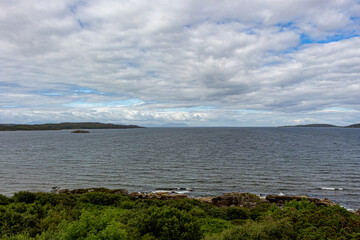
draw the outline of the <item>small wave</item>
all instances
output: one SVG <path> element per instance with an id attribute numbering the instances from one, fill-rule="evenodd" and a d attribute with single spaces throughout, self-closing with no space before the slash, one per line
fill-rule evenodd
<path id="1" fill-rule="evenodd" d="M 266 195 L 262 194 L 255 194 L 261 199 L 266 199 Z"/>
<path id="2" fill-rule="evenodd" d="M 344 208 L 348 211 L 354 213 L 357 211 L 354 209 L 342 206 L 340 206 Z"/>
<path id="3" fill-rule="evenodd" d="M 182 188 L 158 188 L 154 191 L 153 191 L 154 193 L 161 192 L 167 192 L 179 194 L 183 194 L 188 193 L 194 191 L 194 189 L 190 188 L 186 188 L 180 187 Z"/>
<path id="4" fill-rule="evenodd" d="M 329 187 L 321 187 L 320 189 L 324 190 L 333 191 L 342 191 L 343 189 L 343 188 Z"/>

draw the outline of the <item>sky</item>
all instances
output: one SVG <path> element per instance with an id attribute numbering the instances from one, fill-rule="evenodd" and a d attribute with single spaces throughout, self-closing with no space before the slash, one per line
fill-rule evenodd
<path id="1" fill-rule="evenodd" d="M 20 123 L 97 122 L 141 125 L 146 126 L 275 126 L 318 123 L 326 123 L 344 126 L 360 122 L 360 1 L 356 0 L 198 0 L 106 0 L 102 1 L 94 0 L 0 0 L 0 123 Z"/>

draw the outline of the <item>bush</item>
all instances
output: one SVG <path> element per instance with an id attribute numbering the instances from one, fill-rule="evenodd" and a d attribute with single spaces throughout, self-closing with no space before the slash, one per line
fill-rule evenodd
<path id="1" fill-rule="evenodd" d="M 0 205 L 6 205 L 11 203 L 11 200 L 7 197 L 1 194 L 0 195 Z"/>
<path id="2" fill-rule="evenodd" d="M 216 235 L 210 236 L 204 239 L 211 240 L 216 240 L 220 239 L 227 240 L 238 240 L 242 239 L 251 240 L 275 240 L 282 239 L 284 240 L 289 239 L 293 239 L 296 237 L 292 233 L 291 229 L 291 225 L 286 219 L 277 221 L 275 221 L 269 219 L 260 223 L 249 220 L 243 225 L 239 226 L 226 230 L 220 235 Z"/>
<path id="3" fill-rule="evenodd" d="M 22 192 L 15 193 L 13 197 L 11 198 L 15 201 L 13 202 L 22 202 L 26 203 L 30 204 L 28 203 L 33 203 L 35 201 L 36 195 L 37 194 L 26 191 L 20 191 Z"/>
<path id="4" fill-rule="evenodd" d="M 59 234 L 58 238 L 62 240 L 83 239 L 100 239 L 119 240 L 126 239 L 127 235 L 123 225 L 115 220 L 111 210 L 108 210 L 104 212 L 96 211 L 92 211 L 84 210 L 78 221 L 76 221 L 69 223 L 64 223 L 62 229 L 61 233 Z"/>
<path id="5" fill-rule="evenodd" d="M 288 203 L 283 210 L 277 209 L 273 209 L 271 216 L 276 219 L 282 219 L 287 218 L 292 222 L 293 228 L 293 232 L 297 235 L 299 239 L 350 239 L 355 235 L 360 232 L 360 218 L 354 214 L 339 206 L 318 207 L 306 200 L 298 201 L 293 201 Z"/>
<path id="6" fill-rule="evenodd" d="M 155 207 L 151 207 L 140 216 L 135 223 L 135 224 L 139 230 L 141 236 L 149 234 L 159 239 L 165 239 L 169 240 L 174 239 L 201 239 L 202 235 L 200 229 L 200 225 L 198 220 L 186 211 L 177 209 L 177 208 L 166 206 L 161 207 L 163 208 Z"/>
<path id="7" fill-rule="evenodd" d="M 130 201 L 129 197 L 121 194 L 113 194 L 105 192 L 92 192 L 88 193 L 82 194 L 76 196 L 79 202 L 95 204 L 96 205 L 103 205 L 107 206 L 112 205 L 118 205 L 125 201 Z"/>
<path id="8" fill-rule="evenodd" d="M 228 221 L 222 219 L 216 218 L 208 218 L 210 217 L 199 220 L 201 221 L 201 228 L 200 228 L 203 235 L 212 234 L 218 234 L 222 232 L 223 230 L 228 229 L 232 227 L 232 224 Z"/>
<path id="9" fill-rule="evenodd" d="M 248 219 L 249 217 L 249 209 L 241 207 L 229 207 L 224 209 L 225 211 L 225 219 L 227 220 L 244 219 Z"/>

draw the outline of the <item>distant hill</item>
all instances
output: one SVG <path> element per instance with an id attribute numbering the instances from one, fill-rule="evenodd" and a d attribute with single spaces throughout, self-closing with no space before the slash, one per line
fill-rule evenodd
<path id="1" fill-rule="evenodd" d="M 123 125 L 109 124 L 94 122 L 78 122 L 74 123 L 67 123 L 45 124 L 36 124 L 32 125 L 22 124 L 0 124 L 0 131 L 7 131 L 28 130 L 52 130 L 73 129 L 121 129 L 138 128 L 142 128 L 142 127 L 134 125 Z"/>
<path id="2" fill-rule="evenodd" d="M 312 124 L 300 125 L 286 126 L 282 126 L 285 127 L 332 127 L 349 128 L 360 128 L 360 123 L 356 124 L 355 124 L 343 127 L 329 124 Z"/>
<path id="3" fill-rule="evenodd" d="M 356 124 L 355 124 L 344 127 L 346 128 L 360 128 L 360 123 Z"/>
<path id="4" fill-rule="evenodd" d="M 302 125 L 286 126 L 283 127 L 339 127 L 334 125 L 328 124 L 307 124 L 306 125 Z"/>

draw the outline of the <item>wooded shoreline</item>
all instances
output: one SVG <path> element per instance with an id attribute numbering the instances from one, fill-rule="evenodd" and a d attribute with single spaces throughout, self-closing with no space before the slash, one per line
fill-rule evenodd
<path id="1" fill-rule="evenodd" d="M 106 123 L 90 122 L 70 122 L 69 123 L 65 123 L 43 124 L 36 124 L 32 125 L 24 124 L 0 124 L 0 131 L 20 131 L 41 130 L 53 130 L 76 129 L 124 129 L 143 128 L 143 127 L 135 125 L 122 125 Z"/>

